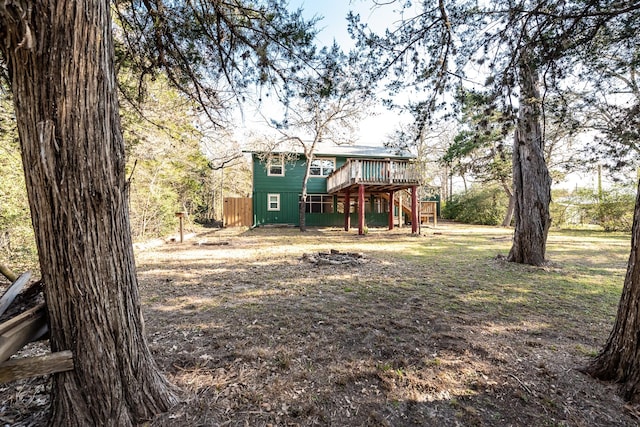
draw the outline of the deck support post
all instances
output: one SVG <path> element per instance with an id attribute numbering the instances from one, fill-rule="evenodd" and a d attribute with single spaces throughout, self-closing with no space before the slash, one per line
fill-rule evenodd
<path id="1" fill-rule="evenodd" d="M 344 230 L 349 232 L 350 228 L 350 207 L 351 203 L 350 198 L 350 192 L 348 188 L 345 192 L 344 207 Z"/>
<path id="2" fill-rule="evenodd" d="M 412 230 L 412 234 L 416 234 L 418 231 L 419 218 L 418 214 L 417 193 L 417 186 L 411 186 L 411 214 Z"/>
<path id="3" fill-rule="evenodd" d="M 393 230 L 394 228 L 394 201 L 395 193 L 392 189 L 389 193 L 389 209 L 388 224 L 389 230 Z"/>
<path id="4" fill-rule="evenodd" d="M 358 235 L 364 235 L 365 217 L 365 188 L 364 184 L 360 184 L 358 188 Z"/>
<path id="5" fill-rule="evenodd" d="M 399 193 L 398 208 L 398 227 L 401 228 L 403 227 L 404 219 L 404 206 L 403 195 L 404 191 L 400 191 Z"/>

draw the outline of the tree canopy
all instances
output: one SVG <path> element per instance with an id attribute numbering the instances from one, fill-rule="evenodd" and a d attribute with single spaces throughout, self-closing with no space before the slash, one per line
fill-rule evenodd
<path id="1" fill-rule="evenodd" d="M 544 157 L 545 139 L 545 123 L 549 98 L 562 99 L 568 88 L 581 83 L 574 70 L 600 52 L 597 48 L 589 57 L 583 54 L 610 29 L 617 35 L 606 37 L 611 48 L 620 43 L 627 43 L 624 36 L 635 28 L 639 2 L 601 1 L 535 1 L 525 0 L 482 3 L 472 2 L 446 2 L 442 0 L 426 0 L 415 5 L 410 2 L 389 2 L 378 6 L 399 5 L 403 13 L 398 25 L 378 35 L 361 22 L 358 15 L 350 15 L 350 29 L 358 44 L 358 48 L 367 53 L 368 66 L 375 75 L 386 77 L 391 96 L 409 87 L 422 99 L 412 102 L 409 107 L 416 118 L 416 141 L 435 124 L 435 119 L 463 111 L 454 94 L 464 88 L 481 91 L 491 100 L 486 113 L 496 108 L 514 127 L 513 172 L 516 201 L 514 243 L 509 259 L 519 262 L 538 264 L 543 263 L 547 231 L 550 224 L 549 209 L 551 180 Z"/>
<path id="2" fill-rule="evenodd" d="M 285 0 L 268 0 L 257 2 L 249 2 L 242 0 L 211 0 L 168 2 L 152 0 L 115 0 L 113 9 L 115 17 L 116 66 L 126 66 L 134 72 L 139 83 L 137 94 L 131 94 L 132 100 L 145 95 L 145 78 L 162 72 L 176 89 L 197 103 L 212 121 L 219 122 L 224 119 L 227 108 L 244 99 L 248 90 L 255 90 L 255 85 L 268 85 L 280 99 L 286 100 L 290 94 L 288 84 L 290 77 L 310 62 L 315 54 L 315 21 L 304 20 L 300 10 L 290 11 Z"/>

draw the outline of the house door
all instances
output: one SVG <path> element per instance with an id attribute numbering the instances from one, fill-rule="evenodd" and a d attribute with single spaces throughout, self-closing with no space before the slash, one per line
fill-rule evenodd
<path id="1" fill-rule="evenodd" d="M 253 225 L 252 199 L 248 197 L 244 198 L 224 198 L 224 209 L 223 213 L 224 221 L 224 226 L 229 227 L 242 227 L 244 226 L 249 227 Z"/>

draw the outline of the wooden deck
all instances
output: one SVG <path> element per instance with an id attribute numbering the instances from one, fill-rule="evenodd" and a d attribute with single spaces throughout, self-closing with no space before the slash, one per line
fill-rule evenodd
<path id="1" fill-rule="evenodd" d="M 413 162 L 406 160 L 374 159 L 350 159 L 346 163 L 331 174 L 327 179 L 327 192 L 330 194 L 348 190 L 355 190 L 359 185 L 364 184 L 368 192 L 387 192 L 405 189 L 420 185 L 420 177 L 418 171 Z"/>
<path id="2" fill-rule="evenodd" d="M 345 206 L 349 206 L 351 194 L 357 195 L 358 217 L 358 227 L 360 235 L 364 234 L 365 222 L 364 206 L 366 193 L 388 194 L 389 205 L 389 230 L 394 228 L 394 192 L 410 189 L 412 233 L 418 233 L 419 214 L 419 207 L 417 197 L 417 189 L 420 184 L 420 173 L 414 162 L 408 160 L 390 159 L 349 159 L 345 164 L 328 176 L 327 181 L 327 190 L 328 194 L 344 193 L 345 201 Z M 345 230 L 348 231 L 350 227 L 349 211 L 345 209 Z"/>

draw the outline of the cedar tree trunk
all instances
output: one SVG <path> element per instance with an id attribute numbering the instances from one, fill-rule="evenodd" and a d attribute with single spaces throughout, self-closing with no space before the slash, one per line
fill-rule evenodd
<path id="1" fill-rule="evenodd" d="M 513 244 L 508 257 L 508 261 L 533 265 L 542 265 L 545 260 L 546 243 L 550 222 L 549 206 L 551 199 L 551 181 L 544 157 L 544 145 L 540 123 L 541 109 L 541 100 L 538 84 L 538 73 L 527 54 L 523 52 L 519 67 L 519 81 L 521 93 L 518 122 L 515 130 L 513 156 L 513 174 L 515 197 L 515 207 L 514 211 L 515 225 Z"/>
<path id="2" fill-rule="evenodd" d="M 124 145 L 118 112 L 109 1 L 70 2 L 49 0 L 15 0 L 4 2 L 0 12 L 0 48 L 6 64 L 13 94 L 27 187 L 49 315 L 52 351 L 72 350 L 75 370 L 53 376 L 50 424 L 55 426 L 102 425 L 126 426 L 138 424 L 169 408 L 176 401 L 173 389 L 156 366 L 145 339 L 129 224 Z"/>
<path id="3" fill-rule="evenodd" d="M 635 207 L 632 231 L 631 250 L 621 298 L 618 308 L 616 320 L 607 342 L 601 352 L 583 371 L 598 379 L 612 381 L 620 384 L 622 397 L 635 403 L 640 402 L 640 342 L 638 338 L 640 331 L 640 307 L 638 303 L 640 299 L 640 252 L 638 246 L 640 242 L 640 182 L 639 184 Z"/>

